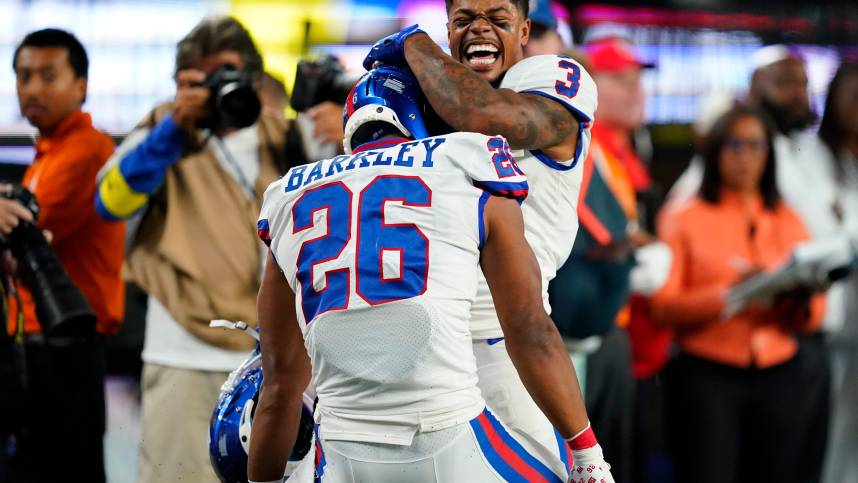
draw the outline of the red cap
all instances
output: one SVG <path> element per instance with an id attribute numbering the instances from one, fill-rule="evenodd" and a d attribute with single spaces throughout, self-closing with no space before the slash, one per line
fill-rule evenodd
<path id="1" fill-rule="evenodd" d="M 626 69 L 630 67 L 647 68 L 652 68 L 655 64 L 644 62 L 637 58 L 635 54 L 624 40 L 617 38 L 605 38 L 586 45 L 586 50 L 591 62 L 591 70 L 594 72 L 618 72 Z"/>

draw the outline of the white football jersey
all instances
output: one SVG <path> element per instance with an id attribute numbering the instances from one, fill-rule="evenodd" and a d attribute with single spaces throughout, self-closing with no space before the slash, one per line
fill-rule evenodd
<path id="1" fill-rule="evenodd" d="M 577 205 L 583 172 L 582 165 L 587 156 L 591 136 L 590 129 L 597 103 L 597 92 L 595 84 L 584 68 L 567 56 L 541 55 L 523 59 L 508 70 L 500 86 L 517 92 L 539 95 L 557 102 L 567 109 L 579 120 L 578 143 L 573 159 L 562 161 L 552 160 L 539 150 L 513 150 L 513 156 L 527 176 L 530 192 L 522 207 L 526 237 L 537 259 L 542 274 L 542 293 L 546 312 L 551 313 L 548 297 L 548 285 L 571 252 L 578 227 Z M 471 311 L 471 330 L 474 339 L 486 339 L 503 337 L 487 283 L 481 273 L 476 300 Z"/>
<path id="2" fill-rule="evenodd" d="M 258 227 L 262 239 L 267 243 L 296 296 L 296 309 L 313 369 L 313 382 L 319 397 L 316 415 L 324 439 L 375 442 L 408 445 L 416 431 L 440 430 L 475 418 L 485 405 L 478 388 L 468 320 L 480 272 L 479 255 L 484 236 L 483 211 L 490 194 L 522 199 L 527 195 L 527 181 L 511 157 L 505 138 L 469 133 L 456 133 L 414 141 L 386 140 L 361 146 L 355 153 L 294 168 L 267 189 Z"/>

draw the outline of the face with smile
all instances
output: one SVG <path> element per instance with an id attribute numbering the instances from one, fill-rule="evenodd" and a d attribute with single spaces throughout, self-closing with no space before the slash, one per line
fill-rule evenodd
<path id="1" fill-rule="evenodd" d="M 523 47 L 528 41 L 530 22 L 516 4 L 508 0 L 453 0 L 448 11 L 448 39 L 452 57 L 468 67 L 490 83 L 496 83 L 508 69 L 523 58 Z"/>

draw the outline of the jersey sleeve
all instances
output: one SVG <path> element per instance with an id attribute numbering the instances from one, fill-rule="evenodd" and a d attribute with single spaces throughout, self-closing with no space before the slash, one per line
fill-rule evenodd
<path id="1" fill-rule="evenodd" d="M 523 59 L 510 68 L 504 77 L 500 87 L 523 93 L 538 95 L 559 103 L 571 113 L 579 122 L 578 143 L 573 159 L 557 164 L 564 165 L 568 169 L 575 166 L 579 160 L 586 157 L 590 138 L 590 130 L 597 104 L 597 88 L 591 76 L 582 66 L 569 57 L 554 55 L 540 55 Z M 538 158 L 542 153 L 535 149 L 534 153 Z M 562 165 L 557 168 L 563 169 Z"/>
<path id="2" fill-rule="evenodd" d="M 473 133 L 455 133 L 450 136 L 457 145 L 456 150 L 468 154 L 457 159 L 469 160 L 460 166 L 472 182 L 474 186 L 487 192 L 492 195 L 515 199 L 521 203 L 526 197 L 528 193 L 528 185 L 526 177 L 511 154 L 509 145 L 506 139 L 501 136 L 492 137 Z"/>
<path id="3" fill-rule="evenodd" d="M 257 232 L 260 239 L 273 251 L 275 247 L 272 246 L 272 242 L 278 233 L 278 227 L 282 232 L 283 226 L 286 222 L 286 215 L 283 208 L 286 195 L 284 191 L 283 177 L 271 183 L 265 191 L 262 205 L 257 223 Z"/>

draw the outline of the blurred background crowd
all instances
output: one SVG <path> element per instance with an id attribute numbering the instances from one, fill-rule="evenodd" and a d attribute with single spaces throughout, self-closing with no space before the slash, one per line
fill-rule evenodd
<path id="1" fill-rule="evenodd" d="M 578 371 L 591 420 L 618 482 L 858 482 L 858 275 L 854 274 L 858 241 L 858 6 L 849 2 L 744 2 L 705 0 L 605 3 L 531 0 L 532 31 L 525 55 L 566 54 L 585 65 L 598 86 L 598 107 L 579 205 L 580 229 L 570 258 L 549 287 L 553 316 Z M 48 330 L 15 246 L 34 213 L 0 204 L 0 230 L 9 240 L 24 284 L 3 280 L 10 337 L 0 344 L 0 409 L 22 417 L 0 423 L 0 481 L 52 481 L 40 453 L 62 451 L 69 464 L 103 450 L 105 459 L 92 461 L 91 481 L 213 481 L 204 435 L 222 383 L 253 345 L 249 338 L 208 328 L 210 319 L 253 320 L 261 251 L 254 229 L 263 187 L 291 167 L 342 153 L 342 108 L 349 89 L 362 71 L 360 63 L 374 41 L 415 22 L 446 48 L 446 12 L 443 0 L 362 0 L 279 2 L 258 0 L 60 1 L 2 0 L 0 8 L 0 114 L 0 178 L 8 198 L 18 199 L 12 184 L 30 188 L 41 206 L 38 221 L 69 277 L 83 292 L 96 316 L 97 338 L 42 337 Z M 223 87 L 244 82 L 259 94 L 255 113 L 243 120 L 243 110 L 211 103 Z M 57 431 L 83 435 L 79 441 L 51 437 Z M 23 406 L 13 400 L 19 391 L 34 399 Z M 63 423 L 44 415 L 61 411 Z"/>

